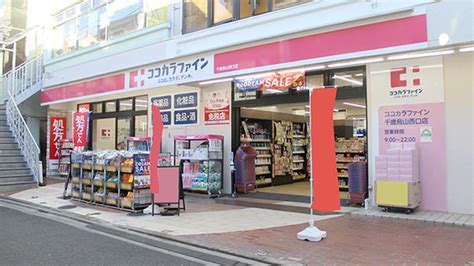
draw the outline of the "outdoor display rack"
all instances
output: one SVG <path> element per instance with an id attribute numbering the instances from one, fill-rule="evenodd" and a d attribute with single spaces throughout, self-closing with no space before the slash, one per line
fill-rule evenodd
<path id="1" fill-rule="evenodd" d="M 149 153 L 133 152 L 104 151 L 92 152 L 74 152 L 71 157 L 72 163 L 72 185 L 71 189 L 72 198 L 89 204 L 102 205 L 108 207 L 132 211 L 138 211 L 143 209 L 151 204 L 151 196 L 149 182 L 149 176 L 143 175 L 138 176 L 137 169 L 143 168 L 147 167 L 146 163 L 142 166 L 137 165 L 137 160 L 147 161 Z"/>
<path id="2" fill-rule="evenodd" d="M 174 136 L 175 165 L 180 165 L 181 178 L 183 183 L 183 188 L 188 191 L 206 193 L 210 195 L 218 195 L 222 194 L 223 184 L 223 159 L 224 149 L 223 145 L 224 137 L 219 135 L 187 135 L 183 136 Z"/>
<path id="3" fill-rule="evenodd" d="M 73 152 L 74 145 L 72 140 L 70 139 L 61 139 L 63 140 L 59 140 L 59 150 L 58 171 L 58 175 L 62 177 L 68 178 L 70 173 L 70 162 L 71 164 L 70 157 L 72 150 Z"/>

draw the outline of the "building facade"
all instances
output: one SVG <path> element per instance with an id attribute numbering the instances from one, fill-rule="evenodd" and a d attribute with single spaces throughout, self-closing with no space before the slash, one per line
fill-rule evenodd
<path id="1" fill-rule="evenodd" d="M 266 146 L 267 137 L 284 121 L 291 121 L 292 130 L 306 136 L 305 127 L 310 88 L 337 87 L 338 93 L 334 115 L 336 136 L 341 146 L 363 140 L 361 154 L 355 155 L 345 150 L 338 155 L 341 163 L 349 158 L 368 162 L 368 196 L 375 205 L 375 180 L 380 179 L 376 161 L 395 144 L 411 143 L 418 148 L 421 185 L 421 209 L 474 214 L 473 125 L 473 80 L 474 68 L 473 3 L 469 1 L 436 1 L 426 0 L 404 1 L 234 1 L 106 1 L 78 1 L 53 15 L 51 25 L 46 31 L 45 39 L 51 41 L 44 49 L 44 80 L 40 97 L 41 105 L 48 107 L 48 119 L 62 117 L 66 119 L 66 136 L 72 137 L 72 112 L 84 108 L 91 111 L 89 149 L 120 149 L 128 136 L 148 136 L 152 135 L 151 104 L 156 103 L 161 105 L 165 128 L 162 147 L 163 152 L 174 153 L 173 138 L 178 135 L 213 133 L 224 136 L 224 190 L 229 193 L 233 187 L 229 163 L 241 142 L 254 141 L 259 134 L 259 155 L 269 160 L 260 160 L 257 182 L 261 186 L 293 183 L 297 178 L 307 179 L 307 158 L 296 154 L 308 154 L 296 140 L 284 140 L 293 145 L 290 165 L 282 166 L 293 170 L 280 169 L 283 155 L 277 157 L 274 146 Z M 50 153 L 54 144 L 48 137 L 48 174 L 54 174 L 54 159 Z M 347 197 L 348 181 L 343 181 L 348 171 L 340 170 L 341 198 Z M 390 175 L 401 179 L 406 173 L 402 169 Z M 287 175 L 276 175 L 279 170 Z M 263 152 L 268 148 L 273 154 Z M 286 114 L 286 118 L 274 118 Z"/>

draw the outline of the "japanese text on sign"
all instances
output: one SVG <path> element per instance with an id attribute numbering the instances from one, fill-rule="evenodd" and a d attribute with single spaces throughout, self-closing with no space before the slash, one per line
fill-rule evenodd
<path id="1" fill-rule="evenodd" d="M 157 84 L 163 83 L 167 83 L 179 81 L 183 81 L 194 78 L 192 72 L 197 72 L 201 70 L 204 70 L 209 63 L 208 59 L 204 58 L 198 58 L 192 61 L 178 62 L 174 62 L 160 66 L 152 68 L 147 69 L 147 74 L 146 78 L 149 80 L 154 80 Z"/>
<path id="2" fill-rule="evenodd" d="M 66 137 L 66 118 L 62 117 L 51 117 L 50 120 L 50 159 L 51 159 L 55 160 L 59 158 L 60 146 L 59 148 L 60 142 L 58 142 Z"/>
<path id="3" fill-rule="evenodd" d="M 174 114 L 174 124 L 177 125 L 182 125 L 197 124 L 198 120 L 197 110 L 196 109 L 192 109 L 190 110 L 183 110 L 175 111 Z"/>
<path id="4" fill-rule="evenodd" d="M 197 107 L 198 103 L 198 96 L 197 92 L 190 92 L 192 93 L 188 93 L 178 94 L 174 95 L 174 108 L 178 109 L 180 108 L 184 108 Z"/>
<path id="5" fill-rule="evenodd" d="M 172 125 L 171 124 L 171 112 L 169 111 L 165 112 L 161 112 L 161 116 L 163 125 L 166 126 Z"/>
<path id="6" fill-rule="evenodd" d="M 151 103 L 160 107 L 160 110 L 170 110 L 172 106 L 171 95 L 165 95 L 167 96 L 162 96 L 153 98 L 150 100 L 153 102 Z"/>

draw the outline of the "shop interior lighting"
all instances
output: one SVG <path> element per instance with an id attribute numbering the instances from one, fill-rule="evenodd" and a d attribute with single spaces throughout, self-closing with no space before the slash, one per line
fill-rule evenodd
<path id="1" fill-rule="evenodd" d="M 356 107 L 363 108 L 364 108 L 365 110 L 366 106 L 358 104 L 346 102 L 343 102 L 344 105 Z"/>
<path id="2" fill-rule="evenodd" d="M 338 79 L 346 81 L 352 83 L 356 85 L 362 86 L 363 84 L 364 83 L 353 79 L 348 78 L 344 76 L 341 76 L 335 75 L 334 74 L 333 79 Z"/>
<path id="3" fill-rule="evenodd" d="M 304 68 L 292 69 L 282 71 L 278 71 L 279 74 L 282 74 L 296 72 L 300 72 L 304 71 L 305 72 L 309 71 L 316 70 L 324 69 L 326 67 L 323 65 L 319 65 L 321 66 L 316 66 Z"/>
<path id="4" fill-rule="evenodd" d="M 406 54 L 391 56 L 386 59 L 390 60 L 396 60 L 407 59 L 423 57 L 435 56 L 442 55 L 453 54 L 454 52 L 454 50 L 445 50 L 441 51 L 438 51 L 422 53 L 412 54 Z"/>
<path id="5" fill-rule="evenodd" d="M 254 78 L 261 77 L 270 76 L 275 74 L 275 72 L 265 72 L 267 73 L 262 73 L 258 74 L 248 75 L 237 77 L 235 78 L 238 79 Z"/>
<path id="6" fill-rule="evenodd" d="M 200 84 L 198 85 L 205 85 L 219 83 L 232 81 L 234 79 L 232 78 L 225 78 L 224 79 L 220 79 L 212 80 L 198 83 Z"/>
<path id="7" fill-rule="evenodd" d="M 470 47 L 461 48 L 460 47 L 459 52 L 470 52 L 474 51 L 474 46 Z"/>
<path id="8" fill-rule="evenodd" d="M 273 93 L 279 93 L 279 94 L 283 93 L 283 91 L 274 89 L 266 89 L 266 91 Z"/>
<path id="9" fill-rule="evenodd" d="M 339 112 L 340 110 L 334 108 L 333 111 L 334 112 Z M 311 105 L 306 105 L 306 109 L 307 107 L 309 110 L 310 106 Z"/>
<path id="10" fill-rule="evenodd" d="M 338 67 L 354 65 L 362 65 L 370 63 L 374 63 L 384 61 L 384 59 L 380 57 L 376 58 L 373 58 L 361 60 L 357 60 L 344 62 L 332 64 L 330 64 L 327 66 L 331 68 Z"/>
<path id="11" fill-rule="evenodd" d="M 354 117 L 351 119 L 356 120 L 366 120 L 366 118 L 364 117 Z"/>

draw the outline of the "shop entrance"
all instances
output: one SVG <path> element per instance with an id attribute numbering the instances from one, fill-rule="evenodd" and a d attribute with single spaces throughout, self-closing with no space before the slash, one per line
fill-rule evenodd
<path id="1" fill-rule="evenodd" d="M 256 95 L 255 99 L 250 100 L 234 101 L 233 134 L 233 146 L 235 150 L 243 143 L 249 143 L 257 152 L 257 157 L 255 162 L 256 182 L 256 189 L 247 196 L 277 200 L 305 202 L 309 201 L 310 191 L 310 163 L 309 104 L 309 90 L 293 90 L 289 89 L 288 93 L 279 93 L 272 95 Z M 365 78 L 365 68 L 360 68 L 328 71 L 306 74 L 306 84 L 313 87 L 336 86 L 338 90 L 333 115 L 339 189 L 342 203 L 347 203 L 349 199 L 349 178 L 348 167 L 351 162 L 366 162 L 367 154 L 367 118 Z"/>

